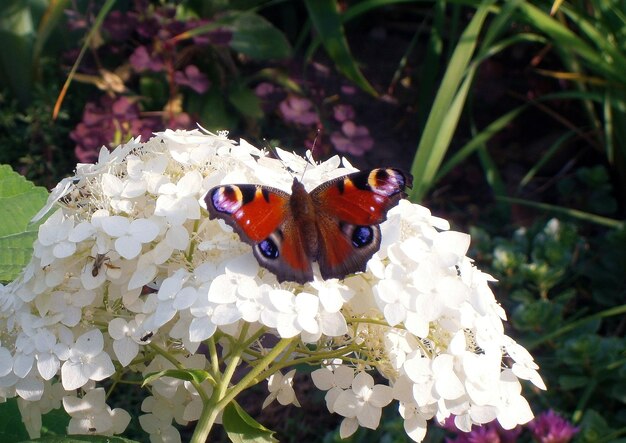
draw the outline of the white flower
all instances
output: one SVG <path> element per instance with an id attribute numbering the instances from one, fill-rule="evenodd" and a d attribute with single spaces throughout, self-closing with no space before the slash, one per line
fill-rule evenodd
<path id="1" fill-rule="evenodd" d="M 60 367 L 60 360 L 64 360 L 68 358 L 69 348 L 67 344 L 57 342 L 56 336 L 50 331 L 44 328 L 40 328 L 34 338 L 36 352 L 37 368 L 39 373 L 44 380 L 51 380 L 57 373 Z M 71 338 L 71 333 L 68 332 Z"/>
<path id="2" fill-rule="evenodd" d="M 296 370 L 294 369 L 283 375 L 279 372 L 272 374 L 268 379 L 268 389 L 270 393 L 263 403 L 261 408 L 263 409 L 276 399 L 282 405 L 294 404 L 296 406 L 301 407 L 295 395 L 295 391 L 293 389 L 293 378 L 295 375 Z"/>
<path id="3" fill-rule="evenodd" d="M 171 421 L 162 420 L 154 414 L 150 413 L 139 416 L 139 422 L 143 430 L 147 432 L 150 436 L 150 441 L 157 443 L 180 443 L 181 439 L 179 431 L 172 425 Z"/>
<path id="4" fill-rule="evenodd" d="M 334 405 L 337 398 L 343 391 L 351 387 L 354 379 L 354 369 L 344 365 L 339 365 L 333 369 L 326 367 L 315 370 L 311 374 L 312 380 L 317 388 L 323 390 L 328 391 L 325 396 L 326 405 L 330 413 L 335 412 Z"/>
<path id="5" fill-rule="evenodd" d="M 498 421 L 504 429 L 512 429 L 519 424 L 524 424 L 530 421 L 534 417 L 527 401 L 521 395 L 521 385 L 514 374 L 509 370 L 504 370 L 501 374 L 499 382 L 500 396 L 500 402 L 496 406 L 498 410 L 497 415 Z"/>
<path id="6" fill-rule="evenodd" d="M 101 225 L 104 231 L 112 237 L 116 238 L 115 243 L 115 249 L 120 255 L 126 259 L 133 259 L 141 252 L 142 244 L 148 243 L 154 240 L 159 232 L 157 224 L 150 220 L 141 218 L 132 220 L 126 217 L 118 216 L 104 217 L 101 221 Z"/>
<path id="7" fill-rule="evenodd" d="M 399 407 L 399 412 L 404 420 L 404 429 L 406 433 L 413 441 L 420 442 L 423 440 L 426 435 L 427 427 L 427 419 L 431 418 L 433 415 L 424 414 L 416 404 L 410 403 L 400 402 Z"/>
<path id="8" fill-rule="evenodd" d="M 104 350 L 104 341 L 102 333 L 98 329 L 94 329 L 80 336 L 69 350 L 68 358 L 61 368 L 61 372 L 63 387 L 67 390 L 71 390 L 79 388 L 86 384 L 90 380 L 99 381 L 112 375 L 115 371 L 115 369 L 109 355 Z"/>
<path id="9" fill-rule="evenodd" d="M 122 366 L 127 366 L 137 355 L 139 350 L 139 346 L 134 338 L 136 330 L 136 323 L 134 319 L 128 322 L 121 318 L 115 318 L 110 321 L 108 327 L 109 334 L 114 341 L 113 344 L 113 348 L 116 356 Z"/>
<path id="10" fill-rule="evenodd" d="M 334 405 L 335 412 L 347 418 L 356 418 L 360 426 L 372 429 L 377 429 L 382 412 L 382 408 L 390 403 L 393 399 L 392 390 L 389 386 L 383 385 L 375 385 L 372 376 L 365 372 L 361 372 L 354 378 L 351 389 L 343 391 L 337 398 Z"/>
<path id="11" fill-rule="evenodd" d="M 34 249 L 34 255 L 41 259 L 41 266 L 44 267 L 52 263 L 55 259 L 68 257 L 76 251 L 76 244 L 68 239 L 74 226 L 74 222 L 73 217 L 65 217 L 61 210 L 57 210 L 54 214 L 49 217 L 39 228 L 39 234 Z"/>
<path id="12" fill-rule="evenodd" d="M 84 397 L 80 398 L 69 396 L 63 397 L 63 405 L 65 410 L 71 417 L 68 429 L 68 434 L 102 434 L 107 435 L 120 434 L 125 430 L 131 419 L 130 414 L 122 409 L 118 408 L 112 410 L 105 404 L 105 392 L 103 388 L 96 388 L 88 392 Z"/>
<path id="13" fill-rule="evenodd" d="M 283 338 L 291 338 L 303 331 L 316 335 L 319 331 L 319 325 L 316 318 L 318 313 L 319 305 L 319 301 L 318 297 L 310 293 L 302 292 L 296 296 L 288 290 L 270 290 L 268 295 L 273 311 L 265 310 L 262 319 L 267 326 L 276 328 L 279 334 Z"/>
<path id="14" fill-rule="evenodd" d="M 175 226 L 178 226 L 188 219 L 196 220 L 200 218 L 200 207 L 197 200 L 197 196 L 200 192 L 202 181 L 202 177 L 198 171 L 193 171 L 188 173 L 180 179 L 176 185 L 169 183 L 161 185 L 158 190 L 159 196 L 156 202 L 155 215 L 166 217 L 169 223 Z"/>

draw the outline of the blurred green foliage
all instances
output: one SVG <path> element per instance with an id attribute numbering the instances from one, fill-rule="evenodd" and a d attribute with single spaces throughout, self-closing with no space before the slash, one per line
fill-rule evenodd
<path id="1" fill-rule="evenodd" d="M 611 441 L 626 434 L 626 339 L 624 335 L 626 280 L 623 275 L 626 268 L 626 231 L 615 230 L 587 236 L 581 235 L 581 228 L 574 223 L 552 219 L 545 223 L 537 223 L 528 229 L 518 229 L 509 237 L 493 237 L 485 230 L 474 228 L 471 232 L 476 243 L 474 252 L 481 264 L 499 280 L 496 290 L 501 301 L 511 315 L 511 324 L 514 329 L 514 336 L 531 351 L 539 365 L 548 389 L 545 393 L 537 393 L 534 403 L 538 407 L 551 408 L 571 414 L 571 418 L 582 430 L 576 441 L 584 442 Z"/>

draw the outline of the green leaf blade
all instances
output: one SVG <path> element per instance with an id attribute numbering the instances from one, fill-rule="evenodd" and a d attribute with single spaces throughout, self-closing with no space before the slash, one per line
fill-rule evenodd
<path id="1" fill-rule="evenodd" d="M 341 18 L 337 9 L 337 3 L 333 0 L 306 0 L 305 3 L 313 24 L 317 31 L 328 54 L 336 65 L 340 72 L 366 92 L 374 96 L 379 96 L 376 91 L 363 75 L 351 53 L 345 36 Z"/>
<path id="2" fill-rule="evenodd" d="M 232 49 L 257 60 L 285 59 L 291 56 L 292 50 L 290 45 L 283 33 L 263 17 L 253 13 L 248 12 L 237 14 L 227 27 L 233 32 L 232 38 L 229 45 Z"/>
<path id="3" fill-rule="evenodd" d="M 266 428 L 255 420 L 244 410 L 236 403 L 233 402 L 227 405 L 224 410 L 222 420 L 224 428 L 231 442 L 236 443 L 272 443 L 279 441 L 273 437 L 274 432 Z"/>
<path id="4" fill-rule="evenodd" d="M 15 172 L 8 165 L 0 165 L 0 220 L 3 220 L 0 224 L 0 281 L 9 281 L 14 279 L 28 262 L 32 254 L 33 243 L 37 235 L 37 225 L 29 225 L 30 220 L 46 202 L 48 193 L 44 188 L 38 187 Z"/>

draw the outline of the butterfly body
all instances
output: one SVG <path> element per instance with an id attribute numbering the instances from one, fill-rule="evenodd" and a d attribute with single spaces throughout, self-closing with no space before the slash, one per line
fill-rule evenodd
<path id="1" fill-rule="evenodd" d="M 275 274 L 279 281 L 293 281 L 304 283 L 313 280 L 312 262 L 317 262 L 323 279 L 342 278 L 349 274 L 365 270 L 367 262 L 379 248 L 381 238 L 379 224 L 385 220 L 387 211 L 404 196 L 404 188 L 411 185 L 411 176 L 393 168 L 378 168 L 368 171 L 363 171 L 330 180 L 307 192 L 303 184 L 294 178 L 290 194 L 276 188 L 248 184 L 216 186 L 207 193 L 205 201 L 210 218 L 221 218 L 235 230 L 242 240 L 252 245 L 254 254 L 260 264 Z"/>

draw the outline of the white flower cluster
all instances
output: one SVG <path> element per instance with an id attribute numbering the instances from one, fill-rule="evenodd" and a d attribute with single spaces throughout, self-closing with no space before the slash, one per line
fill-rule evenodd
<path id="1" fill-rule="evenodd" d="M 369 263 L 367 272 L 349 276 L 344 281 L 318 279 L 306 285 L 278 284 L 275 276 L 259 266 L 250 250 L 224 222 L 208 219 L 202 198 L 208 189 L 223 183 L 262 183 L 289 191 L 294 175 L 310 190 L 321 182 L 355 171 L 337 157 L 316 165 L 279 149 L 280 161 L 242 140 L 237 144 L 225 136 L 195 131 L 165 131 L 144 143 L 134 140 L 110 153 L 104 147 L 96 165 L 78 165 L 75 176 L 60 183 L 39 215 L 55 210 L 40 228 L 31 262 L 17 280 L 0 289 L 0 398 L 18 397 L 22 417 L 32 437 L 40 435 L 41 415 L 62 405 L 71 417 L 69 433 L 113 435 L 124 431 L 131 417 L 125 410 L 107 407 L 105 391 L 95 383 L 114 376 L 117 382 L 134 371 L 145 375 L 167 369 L 216 369 L 211 360 L 227 361 L 234 343 L 241 339 L 250 346 L 243 362 L 254 363 L 270 352 L 260 344 L 263 333 L 294 340 L 287 356 L 279 354 L 280 368 L 273 370 L 270 364 L 262 377 L 270 377 L 268 403 L 277 398 L 281 404 L 298 404 L 292 387 L 294 371 L 282 376 L 279 370 L 302 360 L 322 367 L 312 374 L 315 385 L 326 392 L 328 410 L 345 417 L 340 430 L 343 438 L 360 427 L 377 428 L 383 407 L 397 399 L 407 434 L 416 442 L 424 439 L 427 419 L 443 420 L 452 414 L 460 430 L 496 419 L 507 429 L 533 418 L 517 379 L 526 379 L 545 390 L 530 353 L 503 333 L 504 313 L 487 285 L 492 278 L 476 269 L 466 255 L 470 236 L 450 231 L 447 221 L 432 216 L 426 208 L 403 201 L 388 213 L 388 220 L 381 225 L 383 243 Z M 215 387 L 207 379 L 200 385 L 165 376 L 152 382 L 150 395 L 141 406 L 140 423 L 153 441 L 181 441 L 173 423 L 184 424 L 199 418 Z M 388 384 L 376 384 L 367 370 L 378 370 Z M 220 338 L 220 347 L 199 348 L 201 343 Z"/>

